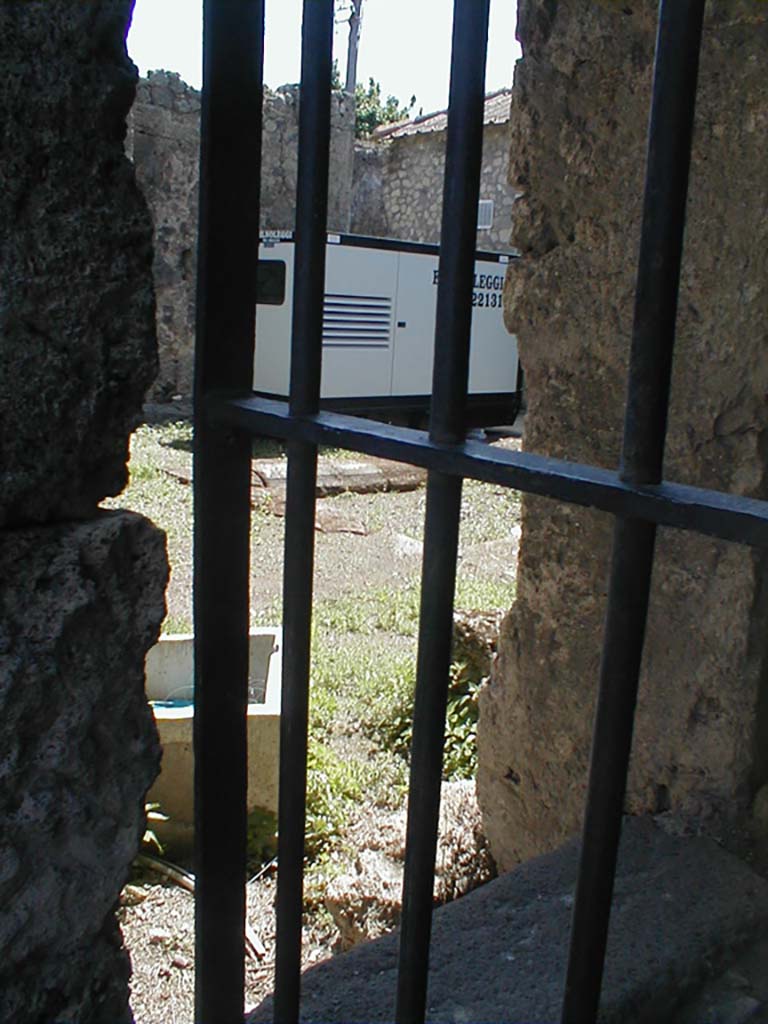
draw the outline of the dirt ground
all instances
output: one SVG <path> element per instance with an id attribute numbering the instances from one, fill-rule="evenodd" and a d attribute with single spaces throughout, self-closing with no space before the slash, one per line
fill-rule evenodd
<path id="1" fill-rule="evenodd" d="M 128 885 L 123 891 L 119 916 L 125 943 L 132 959 L 131 1006 L 137 1024 L 192 1024 L 194 1017 L 194 896 L 175 884 L 151 879 L 148 872 L 142 879 Z M 272 991 L 275 954 L 274 925 L 275 874 L 271 870 L 267 875 L 247 886 L 247 919 L 264 948 L 264 956 L 246 958 L 246 1009 L 252 1008 Z M 330 919 L 313 915 L 304 930 L 303 959 L 307 966 L 332 954 L 338 936 Z"/>
<path id="2" fill-rule="evenodd" d="M 343 493 L 319 500 L 316 542 L 315 600 L 334 600 L 347 602 L 352 610 L 358 597 L 417 586 L 420 571 L 426 488 L 422 486 L 412 491 L 369 494 Z M 132 960 L 131 1005 L 138 1024 L 192 1024 L 194 981 L 194 898 L 190 892 L 144 869 L 124 890 L 119 914 L 125 942 Z M 177 435 L 147 430 L 134 441 L 131 488 L 109 506 L 130 508 L 150 516 L 167 531 L 172 576 L 167 595 L 168 615 L 165 631 L 186 631 L 191 628 L 192 560 L 191 451 L 184 430 Z M 459 571 L 466 593 L 506 608 L 513 602 L 519 526 L 518 500 L 501 490 L 466 482 Z M 251 551 L 251 608 L 253 624 L 280 621 L 283 525 L 279 500 L 267 493 L 255 493 Z M 275 950 L 274 923 L 275 874 L 273 865 L 248 884 L 248 921 L 263 947 L 260 955 L 247 958 L 247 1007 L 254 1006 L 271 991 Z M 328 913 L 316 907 L 306 919 L 304 941 L 304 966 L 337 952 L 340 936 Z M 390 641 L 415 649 L 415 639 L 394 635 Z M 507 438 L 503 443 L 514 448 L 520 443 Z"/>

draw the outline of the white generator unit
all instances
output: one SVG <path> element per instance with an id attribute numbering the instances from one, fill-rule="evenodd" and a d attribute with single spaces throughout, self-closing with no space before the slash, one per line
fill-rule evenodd
<path id="1" fill-rule="evenodd" d="M 428 413 L 432 382 L 439 253 L 439 246 L 349 235 L 327 235 L 324 303 L 321 402 L 325 408 L 420 424 Z M 519 409 L 521 394 L 516 338 L 505 330 L 502 313 L 502 293 L 506 266 L 513 257 L 504 254 L 477 252 L 475 266 L 469 378 L 468 426 L 485 426 L 513 423 Z M 262 396 L 286 398 L 289 389 L 295 245 L 292 233 L 266 233 L 261 236 L 258 275 L 253 389 Z"/>

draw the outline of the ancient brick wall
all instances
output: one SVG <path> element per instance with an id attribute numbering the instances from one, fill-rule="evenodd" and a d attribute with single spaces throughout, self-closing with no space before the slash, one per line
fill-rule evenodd
<path id="1" fill-rule="evenodd" d="M 191 395 L 194 358 L 197 219 L 199 174 L 200 93 L 171 72 L 156 71 L 139 82 L 136 99 L 130 114 L 126 150 L 134 162 L 137 179 L 149 203 L 155 227 L 154 275 L 157 300 L 157 328 L 161 366 L 151 395 L 161 401 L 175 394 Z M 292 230 L 295 222 L 299 107 L 297 86 L 285 86 L 275 92 L 264 90 L 261 216 L 262 229 Z M 343 93 L 335 93 L 332 99 L 330 176 L 328 221 L 330 230 L 348 231 L 352 174 L 354 110 Z"/>
<path id="2" fill-rule="evenodd" d="M 433 243 L 439 242 L 441 221 L 446 135 L 445 130 L 410 134 L 377 143 L 358 143 L 355 149 L 351 228 L 354 233 Z M 494 214 L 491 230 L 478 230 L 477 243 L 479 249 L 508 251 L 509 246 L 509 228 L 514 192 L 508 185 L 506 170 L 509 158 L 509 124 L 487 124 L 484 130 L 480 198 L 494 201 Z"/>
<path id="3" fill-rule="evenodd" d="M 27 1024 L 128 1022 L 128 962 L 113 910 L 144 830 L 143 798 L 159 767 L 159 744 L 143 689 L 145 651 L 156 640 L 162 618 L 167 567 L 163 535 L 151 523 L 131 513 L 98 511 L 98 502 L 125 486 L 129 434 L 156 369 L 150 218 L 123 150 L 125 119 L 134 96 L 136 71 L 125 55 L 124 41 L 132 0 L 31 0 L 0 4 L 0 106 L 4 112 L 0 152 L 0 747 L 0 1021 Z"/>
<path id="4" fill-rule="evenodd" d="M 528 387 L 525 447 L 548 455 L 616 467 L 619 452 L 639 234 L 644 153 L 656 15 L 654 0 L 626 4 L 519 0 L 519 31 L 525 58 L 517 65 L 512 108 L 510 184 L 522 196 L 513 208 L 512 241 L 525 255 L 510 271 L 504 296 L 507 326 L 517 334 Z M 700 77 L 665 472 L 668 479 L 765 498 L 768 494 L 768 359 L 768 230 L 764 146 L 768 112 L 768 89 L 761 69 L 768 39 L 768 13 L 755 3 L 708 4 Z M 726 837 L 734 823 L 749 822 L 751 800 L 766 777 L 766 557 L 742 547 L 663 529 L 658 542 L 627 806 L 632 813 L 669 813 L 694 828 Z M 580 827 L 602 632 L 612 522 L 604 514 L 525 497 L 516 602 L 503 625 L 496 671 L 481 698 L 479 796 L 492 849 L 502 868 L 556 846 Z"/>

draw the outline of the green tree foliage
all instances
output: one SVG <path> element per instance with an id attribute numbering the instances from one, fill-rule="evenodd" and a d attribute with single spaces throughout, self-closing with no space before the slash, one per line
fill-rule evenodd
<path id="1" fill-rule="evenodd" d="M 399 100 L 391 94 L 382 100 L 380 84 L 370 77 L 366 88 L 361 82 L 357 84 L 355 91 L 355 135 L 359 138 L 369 137 L 377 127 L 408 118 L 416 102 L 416 97 L 412 96 L 410 102 L 407 106 L 401 106 Z"/>
<path id="2" fill-rule="evenodd" d="M 417 98 L 412 96 L 408 105 L 401 105 L 399 100 L 391 94 L 382 100 L 381 85 L 370 76 L 367 87 L 358 82 L 355 89 L 355 137 L 360 138 L 368 138 L 379 125 L 388 124 L 411 117 Z M 342 85 L 337 61 L 333 61 L 332 88 L 339 91 Z"/>

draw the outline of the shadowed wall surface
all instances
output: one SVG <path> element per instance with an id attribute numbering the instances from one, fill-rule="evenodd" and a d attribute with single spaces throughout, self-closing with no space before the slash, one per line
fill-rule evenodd
<path id="1" fill-rule="evenodd" d="M 156 369 L 151 220 L 123 149 L 126 116 L 133 99 L 136 74 L 123 45 L 132 0 L 32 0 L 22 3 L 0 2 L 0 107 L 3 111 L 0 166 L 0 1017 L 2 1024 L 119 1024 L 130 1021 L 127 980 L 131 968 L 113 912 L 144 829 L 144 796 L 159 767 L 159 743 L 143 688 L 145 651 L 155 642 L 162 619 L 167 571 L 164 536 L 150 522 L 131 513 L 99 511 L 98 502 L 125 486 L 129 434 Z"/>
<path id="2" fill-rule="evenodd" d="M 525 255 L 510 269 L 505 292 L 506 326 L 518 336 L 528 395 L 525 445 L 529 450 L 613 468 L 618 462 L 633 304 L 656 12 L 653 0 L 625 4 L 520 0 L 518 25 L 525 58 L 517 65 L 512 107 L 510 183 L 522 195 L 513 208 L 512 241 Z M 766 498 L 768 265 L 764 143 L 768 112 L 768 89 L 760 67 L 768 38 L 768 15 L 756 4 L 708 5 L 702 54 L 665 472 L 667 479 Z M 479 796 L 494 854 L 503 868 L 556 846 L 580 827 L 601 644 L 611 532 L 609 516 L 525 497 L 516 604 L 503 624 L 498 663 L 481 699 Z M 764 723 L 766 588 L 765 558 L 747 548 L 663 529 L 659 535 L 627 804 L 632 813 L 674 812 L 693 827 L 724 834 L 748 813 L 755 790 L 767 779 L 760 749 Z"/>

